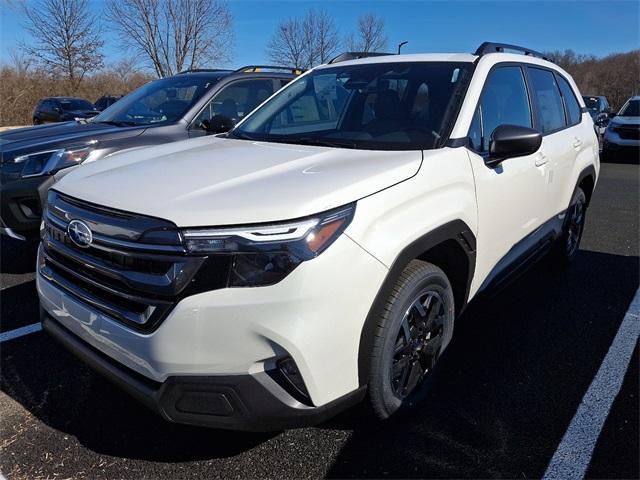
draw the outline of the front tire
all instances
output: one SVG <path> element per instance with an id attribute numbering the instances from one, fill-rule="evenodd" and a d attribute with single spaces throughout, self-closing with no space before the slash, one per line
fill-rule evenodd
<path id="1" fill-rule="evenodd" d="M 401 274 L 379 316 L 371 358 L 371 373 L 369 381 L 369 395 L 374 412 L 381 419 L 386 419 L 400 409 L 414 406 L 425 391 L 426 381 L 431 374 L 437 361 L 452 337 L 454 322 L 454 296 L 449 280 L 442 270 L 435 265 L 414 259 Z"/>

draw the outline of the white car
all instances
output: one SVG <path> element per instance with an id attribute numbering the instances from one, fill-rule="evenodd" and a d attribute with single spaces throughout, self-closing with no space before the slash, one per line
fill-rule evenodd
<path id="1" fill-rule="evenodd" d="M 614 151 L 627 150 L 635 150 L 637 155 L 640 150 L 640 96 L 634 96 L 628 100 L 620 110 L 617 115 L 612 117 L 605 132 L 604 137 L 603 151 L 607 153 Z"/>
<path id="2" fill-rule="evenodd" d="M 550 252 L 560 265 L 576 257 L 588 206 L 599 172 L 598 144 L 592 121 L 569 74 L 531 50 L 500 44 L 484 44 L 473 54 L 388 55 L 326 64 L 313 69 L 267 100 L 226 136 L 201 138 L 132 151 L 81 167 L 58 182 L 49 193 L 39 253 L 37 283 L 45 329 L 84 360 L 169 421 L 233 429 L 271 430 L 315 424 L 368 397 L 380 419 L 415 404 L 453 335 L 455 320 L 469 301 L 515 277 L 533 261 Z"/>

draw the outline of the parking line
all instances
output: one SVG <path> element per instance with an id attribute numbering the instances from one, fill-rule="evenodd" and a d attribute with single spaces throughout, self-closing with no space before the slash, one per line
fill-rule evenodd
<path id="1" fill-rule="evenodd" d="M 576 480 L 583 479 L 590 463 L 596 444 L 612 405 L 620 390 L 640 333 L 640 288 L 636 293 L 612 343 L 601 365 L 568 427 L 544 474 L 543 479 L 555 479 Z"/>
<path id="2" fill-rule="evenodd" d="M 0 333 L 0 343 L 33 333 L 37 332 L 42 330 L 42 326 L 40 322 L 26 326 L 22 327 L 6 332 Z"/>

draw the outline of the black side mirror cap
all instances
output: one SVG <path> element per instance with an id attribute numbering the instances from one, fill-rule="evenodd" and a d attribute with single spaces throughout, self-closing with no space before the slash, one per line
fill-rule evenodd
<path id="1" fill-rule="evenodd" d="M 227 117 L 223 115 L 216 115 L 209 120 L 205 120 L 202 122 L 206 132 L 210 135 L 215 134 L 223 133 L 229 131 L 235 126 L 236 122 L 231 118 Z"/>
<path id="2" fill-rule="evenodd" d="M 503 161 L 510 158 L 529 155 L 535 153 L 540 147 L 542 140 L 542 134 L 537 130 L 527 127 L 504 124 L 495 128 L 491 135 L 489 150 L 489 155 L 485 162 L 489 166 L 494 167 L 498 165 Z"/>

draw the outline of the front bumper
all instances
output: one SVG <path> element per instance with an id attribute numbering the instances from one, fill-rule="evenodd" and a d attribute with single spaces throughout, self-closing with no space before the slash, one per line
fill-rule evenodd
<path id="1" fill-rule="evenodd" d="M 45 331 L 92 368 L 168 421 L 185 424 L 246 431 L 275 431 L 290 428 L 315 425 L 360 402 L 365 395 L 365 386 L 321 407 L 306 406 L 279 392 L 279 387 L 265 371 L 256 374 L 207 376 L 172 376 L 161 382 L 155 382 L 119 364 L 81 340 L 44 312 L 41 322 Z"/>
<path id="2" fill-rule="evenodd" d="M 604 148 L 607 150 L 617 150 L 639 148 L 640 146 L 640 138 L 637 139 L 623 138 L 615 131 L 610 128 L 607 128 L 604 135 Z"/>
<path id="3" fill-rule="evenodd" d="M 55 183 L 54 176 L 43 176 L 16 180 L 3 183 L 0 187 L 0 208 L 1 228 L 0 233 L 19 239 L 38 239 L 39 231 L 41 221 L 42 207 L 46 202 L 48 189 Z"/>
<path id="4" fill-rule="evenodd" d="M 49 281 L 39 272 L 36 278 L 41 305 L 58 324 L 80 341 L 116 363 L 158 386 L 185 377 L 242 377 L 263 378 L 276 361 L 288 357 L 293 359 L 305 384 L 312 408 L 322 408 L 355 391 L 361 386 L 358 370 L 360 335 L 371 304 L 388 271 L 386 267 L 364 250 L 344 233 L 321 255 L 300 265 L 283 280 L 272 286 L 245 288 L 224 288 L 189 296 L 179 301 L 153 332 L 136 331 L 84 302 L 62 287 Z M 282 387 L 278 386 L 280 394 L 288 394 Z"/>

